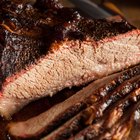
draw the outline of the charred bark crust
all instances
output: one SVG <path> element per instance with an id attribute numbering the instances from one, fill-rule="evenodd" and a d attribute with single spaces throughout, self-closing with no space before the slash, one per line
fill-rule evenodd
<path id="1" fill-rule="evenodd" d="M 48 50 L 50 50 L 53 48 L 49 48 L 51 43 L 55 41 L 61 41 L 66 39 L 73 40 L 79 39 L 84 40 L 87 38 L 92 38 L 92 40 L 98 41 L 104 38 L 114 36 L 134 29 L 135 28 L 126 22 L 127 21 L 116 22 L 104 20 L 94 20 L 88 19 L 82 16 L 79 11 L 75 9 L 63 7 L 57 0 L 44 0 L 32 2 L 33 1 L 24 0 L 18 1 L 14 0 L 10 0 L 6 1 L 2 0 L 0 3 L 1 10 L 0 8 L 0 66 L 1 70 L 0 88 L 2 85 L 2 81 L 9 76 L 15 73 L 20 71 L 22 69 L 26 69 L 27 66 L 32 64 L 36 62 L 41 56 L 46 54 Z"/>

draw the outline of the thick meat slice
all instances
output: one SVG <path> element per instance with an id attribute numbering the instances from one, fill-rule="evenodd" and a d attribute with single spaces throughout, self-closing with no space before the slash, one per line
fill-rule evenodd
<path id="1" fill-rule="evenodd" d="M 49 40 L 45 41 L 47 37 L 51 35 L 50 31 L 54 25 L 67 21 L 74 18 L 79 15 L 74 9 L 62 8 L 61 4 L 54 0 L 41 1 L 39 5 L 38 2 L 34 4 L 36 5 L 32 5 L 32 3 L 27 3 L 28 1 L 23 0 L 23 2 L 21 1 L 12 0 L 10 1 L 1 1 L 0 4 L 0 89 L 2 85 L 2 82 L 4 82 L 6 78 L 30 65 L 35 63 L 41 56 L 46 54 L 48 49 L 49 44 Z M 42 11 L 41 6 L 42 5 L 46 7 L 42 7 L 44 11 Z"/>
<path id="2" fill-rule="evenodd" d="M 133 68 L 123 72 L 115 74 L 99 80 L 93 82 L 82 90 L 77 93 L 65 101 L 53 107 L 52 108 L 36 117 L 30 119 L 24 122 L 15 123 L 11 123 L 9 126 L 9 130 L 10 134 L 19 137 L 31 137 L 36 136 L 43 132 L 45 129 L 45 134 L 48 134 L 62 124 L 85 108 L 91 104 L 96 103 L 96 106 L 102 108 L 101 107 L 97 102 L 102 99 L 101 104 L 108 101 L 102 100 L 107 96 L 106 100 L 108 100 L 109 102 L 110 96 L 107 94 L 111 94 L 112 91 L 121 84 L 125 81 L 140 74 L 139 66 Z M 134 79 L 127 82 L 117 89 L 121 92 L 122 89 L 124 89 L 126 93 L 133 89 L 131 88 L 133 87 L 128 88 L 124 88 L 131 85 L 132 85 L 135 80 L 136 82 L 138 78 L 134 78 Z M 115 97 L 116 92 L 111 96 L 113 97 L 114 94 Z M 78 127 L 79 126 L 75 127 L 78 128 Z"/>
<path id="3" fill-rule="evenodd" d="M 53 0 L 50 0 L 48 2 L 52 1 L 52 4 L 50 6 L 46 4 L 49 7 L 44 8 L 44 10 L 48 9 L 45 12 L 40 10 L 33 5 L 27 1 L 23 0 L 23 1 L 10 0 L 12 1 L 1 1 L 0 4 L 0 89 L 2 85 L 1 83 L 6 79 L 4 78 L 6 78 L 26 67 L 31 64 L 35 63 L 36 60 L 43 55 L 46 54 L 47 50 L 48 49 L 44 40 L 46 40 L 46 37 L 49 33 L 49 29 L 55 24 L 62 22 L 62 18 L 61 18 L 57 16 L 57 12 L 53 11 L 49 11 L 49 8 L 53 8 L 55 5 L 55 1 L 53 4 Z M 73 10 L 71 8 L 70 10 L 66 10 L 72 15 Z M 59 13 L 60 17 L 62 12 L 58 5 L 57 7 L 60 9 Z M 71 18 L 70 15 L 69 18 Z"/>
<path id="4" fill-rule="evenodd" d="M 47 133 L 48 133 L 54 129 L 51 128 L 55 128 L 58 125 L 62 123 L 85 107 L 86 102 L 85 104 L 84 100 L 89 97 L 93 95 L 91 94 L 97 94 L 97 101 L 99 97 L 100 98 L 98 91 L 98 88 L 102 88 L 106 90 L 105 92 L 107 92 L 112 89 L 107 88 L 105 88 L 109 86 L 105 84 L 107 83 L 105 82 L 110 82 L 111 87 L 118 83 L 116 82 L 112 79 L 119 75 L 117 73 L 117 75 L 109 77 L 110 78 L 105 78 L 102 80 L 98 80 L 92 83 L 87 87 L 82 90 L 65 101 L 55 106 L 46 112 L 43 113 L 36 117 L 30 119 L 25 122 L 15 123 L 15 124 L 13 123 L 9 125 L 10 130 L 9 130 L 12 135 L 20 137 L 30 137 L 39 135 L 39 134 L 45 130 L 46 132 Z M 40 122 L 39 125 L 36 123 Z M 103 90 L 99 91 L 102 92 L 102 91 Z M 25 129 L 26 131 L 26 132 L 24 131 Z M 53 118 L 52 116 L 53 113 Z M 17 130 L 18 127 L 18 132 Z M 26 127 L 27 125 L 27 129 Z"/>
<path id="5" fill-rule="evenodd" d="M 6 113 L 9 105 L 5 103 L 3 107 L 3 98 L 10 98 L 9 104 L 12 104 L 12 101 L 18 99 L 21 107 L 24 105 L 23 102 L 20 104 L 20 100 L 26 99 L 26 103 L 27 102 L 41 98 L 45 96 L 51 96 L 64 88 L 69 87 L 81 85 L 104 76 L 108 75 L 126 68 L 133 65 L 140 63 L 140 30 L 134 28 L 124 21 L 120 22 L 113 22 L 105 20 L 92 20 L 86 19 L 82 17 L 76 19 L 66 23 L 59 25 L 53 27 L 51 39 L 47 38 L 51 43 L 48 53 L 35 64 L 10 77 L 9 76 L 3 84 L 1 92 L 0 105 L 1 110 L 0 111 L 1 115 L 9 114 L 13 114 L 15 110 L 11 110 L 10 112 Z"/>
<path id="6" fill-rule="evenodd" d="M 46 3 L 43 12 L 41 8 L 33 5 L 27 1 L 19 1 L 13 0 L 9 1 L 0 1 L 0 91 L 4 82 L 5 82 L 6 78 L 18 72 L 22 69 L 24 69 L 30 65 L 35 63 L 42 55 L 46 54 L 48 47 L 46 44 L 46 36 L 50 35 L 50 31 L 53 25 L 66 21 L 70 19 L 75 18 L 73 15 L 74 15 L 76 11 L 72 9 L 69 9 L 65 8 L 61 10 L 61 6 L 56 0 L 56 2 L 52 0 L 46 1 Z M 11 100 L 11 105 L 10 102 L 10 98 L 3 98 L 1 104 L 1 108 L 3 108 L 2 106 L 8 103 L 9 103 L 9 107 L 12 105 L 12 110 L 16 110 L 22 108 L 18 105 L 21 101 L 24 105 L 28 103 L 29 101 L 15 99 L 13 97 Z M 65 14 L 69 17 L 65 18 L 64 19 Z M 56 9 L 54 10 L 52 12 L 52 9 Z M 40 5 L 44 5 L 42 4 L 40 3 Z M 49 3 L 50 5 L 47 4 Z M 22 102 L 24 101 L 25 103 Z"/>

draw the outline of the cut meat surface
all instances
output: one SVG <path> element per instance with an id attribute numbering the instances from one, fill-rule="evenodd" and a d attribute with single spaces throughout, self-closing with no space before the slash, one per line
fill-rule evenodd
<path id="1" fill-rule="evenodd" d="M 70 117 L 77 113 L 78 112 L 83 108 L 85 108 L 86 102 L 83 101 L 85 100 L 96 93 L 98 94 L 98 88 L 102 88 L 107 89 L 105 88 L 109 85 L 106 85 L 106 82 L 110 82 L 110 84 L 114 85 L 114 80 L 112 79 L 118 76 L 118 74 L 115 75 L 108 78 L 105 78 L 101 80 L 96 81 L 92 83 L 87 87 L 77 93 L 67 100 L 55 106 L 46 112 L 43 113 L 38 116 L 24 122 L 15 123 L 15 124 L 13 123 L 9 125 L 9 130 L 12 135 L 19 137 L 25 137 L 23 138 L 29 137 L 36 136 L 43 132 L 45 129 L 46 133 L 48 133 L 54 129 L 50 129 L 52 128 L 56 128 L 54 127 L 61 122 L 63 123 L 65 121 Z M 17 128 L 21 128 L 19 129 L 17 131 Z M 109 88 L 106 92 L 108 92 Z M 39 124 L 38 126 L 38 122 L 40 122 Z M 99 98 L 100 96 L 96 97 Z M 24 131 L 25 129 L 26 131 L 26 132 Z M 100 92 L 102 92 L 101 90 Z M 52 115 L 53 113 L 53 117 Z"/>
<path id="2" fill-rule="evenodd" d="M 92 114 L 92 119 L 94 119 L 98 117 L 100 117 L 104 114 L 104 110 L 110 106 L 113 106 L 113 103 L 117 101 L 121 98 L 127 95 L 136 88 L 140 85 L 140 66 L 138 66 L 120 73 L 115 74 L 95 81 L 90 84 L 86 87 L 81 90 L 71 97 L 63 102 L 58 104 L 47 111 L 35 117 L 23 122 L 17 122 L 9 124 L 8 128 L 11 135 L 22 138 L 28 138 L 37 136 L 43 132 L 44 130 L 46 134 L 50 134 L 46 139 L 65 139 L 67 135 L 64 134 L 72 135 L 73 131 L 77 130 L 77 129 L 81 128 L 81 122 L 77 123 L 79 119 L 86 114 L 88 114 L 88 116 Z M 111 122 L 111 116 L 109 120 L 108 118 L 106 121 L 108 125 L 112 122 L 116 120 L 114 118 Z M 67 121 L 67 123 L 64 126 L 63 124 Z M 123 103 L 121 102 L 117 102 L 117 104 Z M 70 121 L 68 121 L 70 118 L 72 118 Z M 86 111 L 83 109 L 87 108 Z M 59 127 L 58 131 L 56 128 Z M 57 131 L 52 131 L 55 129 Z M 79 115 L 75 115 L 78 114 L 79 112 Z M 74 118 L 71 117 L 75 116 Z M 115 96 L 118 95 L 120 96 Z M 105 105 L 106 102 L 106 107 Z M 90 113 L 85 113 L 88 112 Z M 90 117 L 85 117 L 88 118 Z"/>
<path id="3" fill-rule="evenodd" d="M 16 1 L 15 2 L 11 0 L 12 1 L 1 1 L 0 6 L 0 73 L 0 89 L 2 85 L 2 82 L 4 82 L 6 78 L 19 71 L 36 62 L 41 56 L 46 54 L 48 47 L 45 41 L 47 37 L 50 33 L 50 28 L 56 24 L 65 20 L 71 19 L 73 17 L 71 17 L 75 11 L 72 9 L 68 9 L 64 8 L 62 11 L 59 5 L 54 5 L 59 9 L 57 12 L 53 11 L 43 11 L 30 4 L 23 3 Z M 67 11 L 67 15 L 69 12 L 69 17 L 62 19 L 63 17 L 61 18 L 63 12 L 66 13 L 63 11 Z M 49 1 L 48 0 L 47 7 L 48 8 L 53 8 L 53 3 L 50 5 L 48 5 Z M 63 16 L 65 15 L 64 13 Z"/>
<path id="4" fill-rule="evenodd" d="M 19 99 L 34 100 L 46 96 L 51 96 L 63 89 L 67 87 L 77 86 L 91 81 L 110 74 L 121 70 L 133 65 L 140 63 L 140 32 L 139 30 L 134 30 L 125 34 L 115 37 L 96 42 L 96 43 L 92 40 L 82 41 L 78 40 L 74 41 L 75 40 L 67 41 L 62 41 L 59 43 L 54 43 L 51 48 L 60 47 L 52 53 L 47 54 L 44 58 L 40 59 L 38 63 L 28 68 L 27 70 L 7 79 L 7 82 L 4 83 L 1 93 L 2 96 L 1 99 L 4 97 L 7 98 L 15 98 Z M 11 110 L 9 114 L 15 113 Z M 1 112 L 2 116 L 4 114 Z"/>
<path id="5" fill-rule="evenodd" d="M 98 101 L 97 104 L 93 102 L 93 104 L 85 110 L 81 112 L 77 115 L 68 121 L 46 137 L 45 140 L 64 140 L 73 136 L 73 135 L 81 130 L 81 128 L 86 126 L 92 124 L 93 121 L 97 118 L 97 119 L 103 115 L 105 110 L 114 102 L 115 102 L 115 98 L 114 101 L 111 96 L 112 96 L 111 94 L 110 99 L 111 100 L 107 99 L 107 101 L 101 100 L 102 101 L 101 106 Z M 123 88 L 124 94 L 124 96 L 126 91 L 127 95 L 131 90 L 129 88 L 125 88 L 124 90 Z M 122 91 L 118 91 L 120 92 L 116 92 L 121 96 L 123 96 L 123 92 Z M 140 75 L 139 77 L 136 79 L 140 78 Z M 140 82 L 139 83 L 140 85 Z"/>
<path id="6" fill-rule="evenodd" d="M 37 30 L 41 31 L 41 37 L 44 30 L 42 29 L 46 29 L 45 34 L 43 34 L 43 43 L 48 50 L 43 57 L 31 65 L 22 67 L 20 71 L 12 72 L 2 83 L 2 87 L 0 93 L 1 94 L 0 101 L 0 114 L 3 116 L 8 117 L 10 116 L 21 108 L 26 104 L 34 100 L 36 100 L 45 96 L 52 96 L 62 89 L 69 87 L 82 85 L 89 82 L 127 68 L 136 64 L 140 63 L 140 30 L 136 29 L 125 21 L 119 21 L 119 22 L 104 20 L 106 19 L 96 20 L 88 19 L 80 15 L 77 11 L 73 9 L 63 8 L 56 5 L 56 10 L 53 14 L 49 8 L 49 18 L 51 22 L 46 22 L 49 20 L 44 18 L 40 21 L 46 24 L 41 24 L 38 28 L 34 30 L 38 33 Z M 29 50 L 29 55 L 28 59 L 31 57 L 32 53 Z M 9 105 L 11 105 L 15 106 L 11 109 L 9 109 Z M 9 56 L 7 60 L 13 57 Z M 2 66 L 2 71 L 6 72 L 5 71 Z M 24 31 L 23 29 L 23 33 L 28 33 Z M 53 4 L 48 6 L 52 7 Z M 31 8 L 28 5 L 27 8 Z M 61 15 L 63 19 L 59 17 Z M 36 48 L 40 48 L 40 45 Z M 23 63 L 26 61 L 23 59 Z M 4 100 L 8 101 L 10 102 L 5 102 Z M 31 45 L 33 48 L 34 44 Z M 17 104 L 12 101 L 14 100 Z M 72 15 L 69 17 L 68 15 Z M 38 19 L 39 17 L 35 17 Z"/>

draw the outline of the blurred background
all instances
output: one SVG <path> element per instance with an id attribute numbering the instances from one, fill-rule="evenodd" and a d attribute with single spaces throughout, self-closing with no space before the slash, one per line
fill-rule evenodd
<path id="1" fill-rule="evenodd" d="M 100 5 L 106 4 L 113 8 L 115 8 L 112 6 L 116 6 L 118 9 L 116 10 L 119 10 L 128 21 L 135 26 L 139 28 L 140 28 L 140 0 L 90 0 Z M 61 0 L 59 1 L 63 1 L 64 4 L 71 6 L 73 6 L 72 4 L 67 1 L 69 0 Z"/>
<path id="2" fill-rule="evenodd" d="M 101 0 L 103 1 L 99 0 L 93 0 L 91 1 L 99 3 L 103 2 L 101 3 L 106 2 L 111 2 L 117 6 L 122 12 L 128 21 L 135 25 L 136 26 L 140 28 L 140 0 Z"/>

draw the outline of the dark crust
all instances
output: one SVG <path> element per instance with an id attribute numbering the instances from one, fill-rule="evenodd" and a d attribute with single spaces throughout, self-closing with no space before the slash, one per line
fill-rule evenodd
<path id="1" fill-rule="evenodd" d="M 41 10 L 52 9 L 53 11 L 56 10 L 60 9 L 64 6 L 57 0 L 36 0 L 35 7 L 36 7 Z"/>
<path id="2" fill-rule="evenodd" d="M 51 122 L 47 128 L 48 129 L 44 129 L 46 130 L 40 135 L 42 136 L 46 136 L 44 135 L 48 134 L 54 130 L 56 130 L 54 129 L 60 126 L 65 122 L 67 121 L 78 113 L 86 107 L 85 103 L 81 102 L 81 103 L 75 105 L 59 116 L 54 120 L 56 121 Z"/>
<path id="3" fill-rule="evenodd" d="M 43 54 L 43 48 L 40 48 L 44 45 L 41 40 L 35 40 L 29 37 L 25 37 L 16 35 L 8 32 L 6 31 L 5 39 L 6 37 L 5 44 L 5 48 L 3 50 L 1 58 L 1 67 L 3 78 L 5 78 L 18 71 L 25 68 L 25 66 L 26 66 L 35 62 L 36 59 L 40 57 L 41 54 Z"/>
<path id="4" fill-rule="evenodd" d="M 101 39 L 112 37 L 121 34 L 125 33 L 134 29 L 136 28 L 132 26 L 127 22 L 128 21 L 123 20 L 119 22 L 107 21 L 109 20 L 103 19 L 88 19 L 84 17 L 80 16 L 80 14 L 75 12 L 75 16 L 74 20 L 67 22 L 64 23 L 60 25 L 58 25 L 53 29 L 55 29 L 54 33 L 54 38 L 56 38 L 56 40 L 63 40 L 66 38 L 71 40 L 76 39 L 85 40 L 87 37 L 92 39 L 96 41 L 103 40 Z M 77 13 L 77 17 L 76 15 Z"/>
<path id="5" fill-rule="evenodd" d="M 0 12 L 0 72 L 1 70 L 0 89 L 3 81 L 9 76 L 10 76 L 14 73 L 19 71 L 24 68 L 33 63 L 39 58 L 43 55 L 44 55 L 47 49 L 45 46 L 44 41 L 43 35 L 46 28 L 45 27 L 43 28 L 41 22 L 39 25 L 38 21 L 44 18 L 38 10 L 33 8 L 31 5 L 27 5 L 16 3 L 11 2 L 13 1 L 4 1 L 0 7 L 1 7 Z M 38 14 L 35 16 L 33 15 Z"/>
<path id="6" fill-rule="evenodd" d="M 75 136 L 70 138 L 69 140 L 75 140 L 86 139 L 90 140 L 95 139 L 99 140 L 100 139 L 109 139 L 113 138 L 114 134 L 114 130 L 115 132 L 119 127 L 124 129 L 127 130 L 126 134 L 123 130 L 118 136 L 123 136 L 122 140 L 125 138 L 127 139 L 130 135 L 130 130 L 133 131 L 133 127 L 135 118 L 135 114 L 139 114 L 138 115 L 136 119 L 140 119 L 140 115 L 139 117 L 140 111 L 139 112 L 140 106 L 140 101 L 138 96 L 134 95 L 134 96 L 129 99 L 131 100 L 125 100 L 127 101 L 123 104 L 125 105 L 126 102 L 130 102 L 127 106 L 126 109 L 120 107 L 124 105 L 122 104 L 120 104 L 119 109 L 122 110 L 123 113 L 121 115 L 121 112 L 117 113 L 116 115 L 112 116 L 112 119 L 117 118 L 119 118 L 116 121 L 116 125 L 115 123 L 111 129 L 110 127 L 110 129 L 103 125 L 103 120 L 105 121 L 110 121 L 107 117 L 111 117 L 110 114 L 111 116 L 111 112 L 108 113 L 106 119 L 104 116 L 102 119 L 102 120 L 98 120 L 97 122 L 92 125 L 89 126 L 83 130 Z M 111 111 L 117 111 L 117 109 L 113 107 Z M 133 97 L 134 99 L 135 97 L 137 101 L 134 101 Z M 130 95 L 132 93 L 131 91 Z M 138 129 L 137 131 L 139 131 Z"/>

